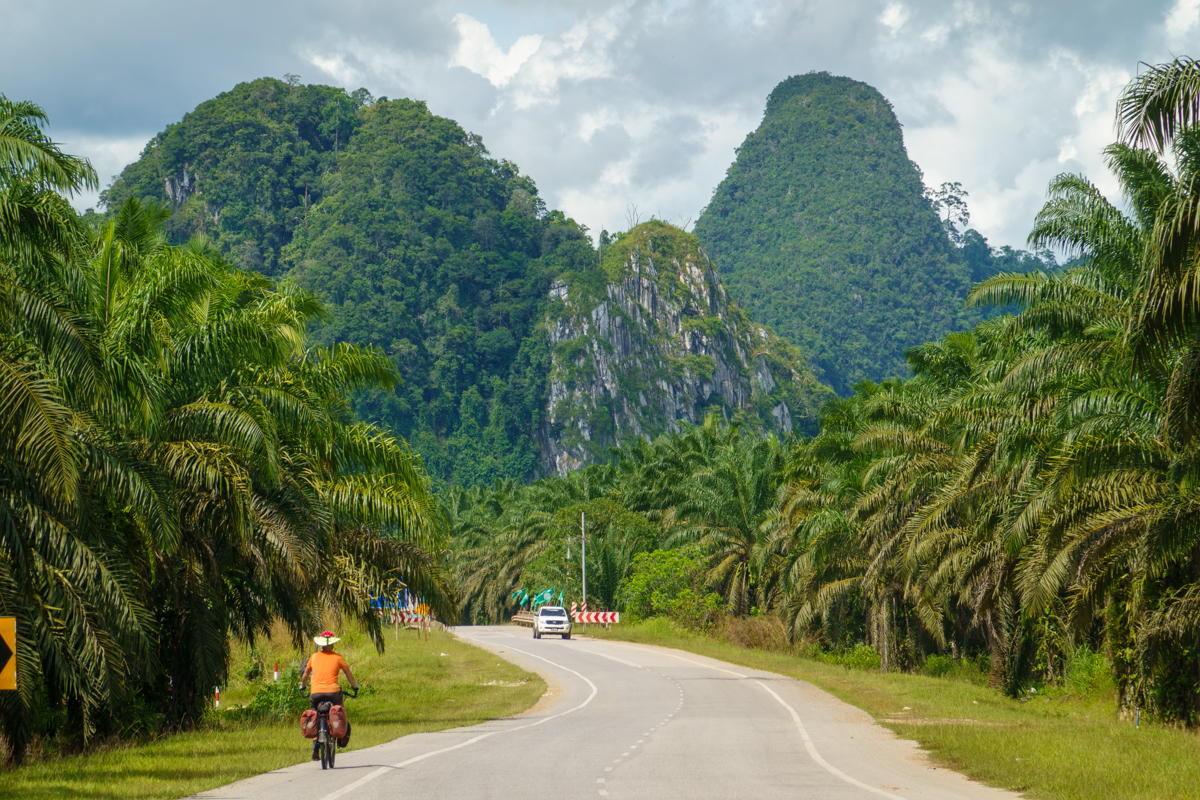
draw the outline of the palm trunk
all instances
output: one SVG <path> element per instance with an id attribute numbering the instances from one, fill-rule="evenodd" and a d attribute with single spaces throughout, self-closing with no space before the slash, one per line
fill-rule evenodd
<path id="1" fill-rule="evenodd" d="M 889 599 L 884 599 L 877 612 L 876 619 L 876 645 L 880 658 L 880 671 L 885 672 L 892 671 L 892 637 L 890 627 L 890 603 Z"/>

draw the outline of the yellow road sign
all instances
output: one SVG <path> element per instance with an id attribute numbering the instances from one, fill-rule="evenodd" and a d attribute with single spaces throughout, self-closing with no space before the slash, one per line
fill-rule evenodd
<path id="1" fill-rule="evenodd" d="M 0 617 L 0 690 L 17 690 L 16 673 L 16 617 Z"/>

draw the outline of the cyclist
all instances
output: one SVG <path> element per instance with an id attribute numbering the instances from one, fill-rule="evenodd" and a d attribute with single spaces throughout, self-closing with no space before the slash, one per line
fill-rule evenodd
<path id="1" fill-rule="evenodd" d="M 311 674 L 312 686 L 310 696 L 310 707 L 316 711 L 320 703 L 329 702 L 334 705 L 343 705 L 343 695 L 339 682 L 339 672 L 344 672 L 354 692 L 357 693 L 358 687 L 349 665 L 342 656 L 334 652 L 333 645 L 341 639 L 328 630 L 313 638 L 319 648 L 306 662 L 301 676 L 300 685 L 302 690 Z M 318 742 L 314 741 L 312 760 L 319 760 Z"/>

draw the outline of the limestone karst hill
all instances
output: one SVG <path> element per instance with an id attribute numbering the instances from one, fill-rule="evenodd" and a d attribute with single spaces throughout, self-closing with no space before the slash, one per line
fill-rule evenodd
<path id="1" fill-rule="evenodd" d="M 604 251 L 603 273 L 568 274 L 552 283 L 546 325 L 551 350 L 548 411 L 541 433 L 545 471 L 562 473 L 603 454 L 604 448 L 620 440 L 673 428 L 680 422 L 698 423 L 710 412 L 784 435 L 796 428 L 805 433 L 816 433 L 818 408 L 833 394 L 815 379 L 798 350 L 761 325 L 755 324 L 733 302 L 695 236 L 656 220 L 632 228 Z"/>
<path id="2" fill-rule="evenodd" d="M 868 84 L 823 73 L 812 73 L 783 80 L 770 94 L 762 122 L 737 150 L 737 157 L 695 226 L 696 234 L 718 266 L 732 296 L 756 318 L 799 347 L 823 381 L 844 395 L 857 380 L 905 374 L 904 349 L 970 325 L 978 316 L 962 307 L 972 275 L 926 199 L 920 169 L 907 157 L 900 125 L 886 99 Z"/>

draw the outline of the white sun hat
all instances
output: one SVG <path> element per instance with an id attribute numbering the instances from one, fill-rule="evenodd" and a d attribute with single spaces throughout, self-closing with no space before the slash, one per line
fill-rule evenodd
<path id="1" fill-rule="evenodd" d="M 335 636 L 331 631 L 323 631 L 320 635 L 313 637 L 316 643 L 321 646 L 329 646 L 341 640 L 340 638 Z"/>

